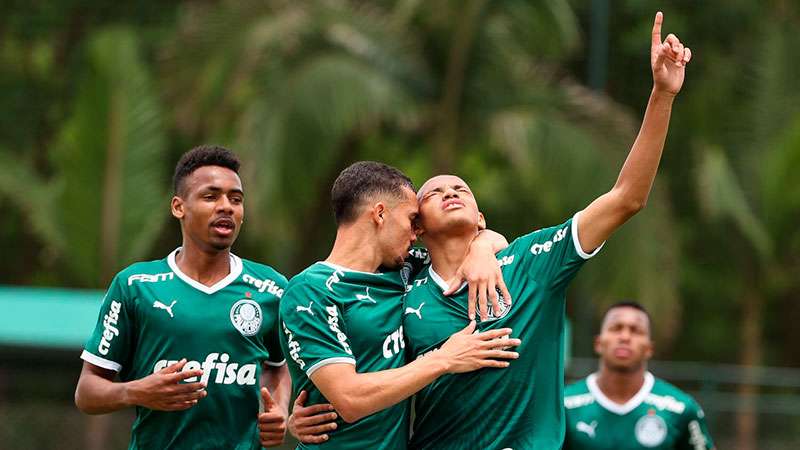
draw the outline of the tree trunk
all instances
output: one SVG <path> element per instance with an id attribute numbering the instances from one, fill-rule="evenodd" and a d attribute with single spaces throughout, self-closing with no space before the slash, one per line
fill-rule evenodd
<path id="1" fill-rule="evenodd" d="M 758 414 L 756 401 L 760 390 L 759 388 L 756 370 L 762 363 L 762 312 L 764 299 L 758 288 L 757 280 L 753 277 L 746 282 L 742 299 L 741 344 L 740 362 L 745 368 L 745 379 L 738 389 L 740 397 L 740 404 L 737 417 L 737 449 L 742 450 L 757 450 L 758 424 Z M 748 267 L 749 272 L 753 274 L 754 268 Z"/>

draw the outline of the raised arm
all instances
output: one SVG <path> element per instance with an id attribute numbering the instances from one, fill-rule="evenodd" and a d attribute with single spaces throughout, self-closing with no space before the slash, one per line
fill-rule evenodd
<path id="1" fill-rule="evenodd" d="M 684 46 L 674 34 L 669 34 L 663 42 L 661 38 L 661 27 L 664 15 L 659 11 L 655 17 L 651 39 L 651 66 L 654 84 L 639 133 L 621 170 L 614 187 L 607 193 L 596 199 L 581 212 L 578 227 L 578 234 L 581 246 L 585 252 L 590 253 L 604 242 L 613 232 L 645 206 L 658 168 L 667 132 L 674 98 L 680 90 L 684 80 L 685 68 L 691 59 L 692 54 L 690 49 Z"/>
<path id="2" fill-rule="evenodd" d="M 311 380 L 334 407 L 343 420 L 351 423 L 369 415 L 403 401 L 445 373 L 457 373 L 470 371 L 485 367 L 505 368 L 510 363 L 498 359 L 516 359 L 519 355 L 514 351 L 503 350 L 507 347 L 519 345 L 519 339 L 498 339 L 510 335 L 511 329 L 500 329 L 474 334 L 475 322 L 471 322 L 468 327 L 455 334 L 439 349 L 409 364 L 400 368 L 368 373 L 356 373 L 354 365 L 340 363 L 323 366 L 310 375 Z"/>

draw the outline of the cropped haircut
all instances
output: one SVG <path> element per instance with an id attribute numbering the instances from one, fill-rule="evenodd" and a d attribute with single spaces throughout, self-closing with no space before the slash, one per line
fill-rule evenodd
<path id="1" fill-rule="evenodd" d="M 231 170 L 238 174 L 240 165 L 240 161 L 236 155 L 228 149 L 220 146 L 210 145 L 202 145 L 194 148 L 183 154 L 176 166 L 173 178 L 173 187 L 175 195 L 181 195 L 184 188 L 184 180 L 197 169 L 206 166 L 220 166 Z"/>
<path id="2" fill-rule="evenodd" d="M 356 219 L 360 205 L 366 200 L 375 195 L 390 195 L 399 199 L 403 199 L 403 188 L 414 190 L 413 184 L 410 179 L 398 169 L 383 163 L 371 161 L 361 161 L 353 164 L 343 170 L 334 182 L 331 192 L 331 196 L 335 220 L 338 226 L 349 223 Z"/>
<path id="3" fill-rule="evenodd" d="M 604 323 L 607 316 L 613 309 L 626 307 L 635 309 L 644 313 L 647 318 L 650 331 L 652 334 L 652 319 L 649 313 L 644 306 L 637 302 L 632 300 L 621 300 L 609 306 L 604 313 L 602 321 Z M 601 325 L 602 328 L 602 322 Z"/>

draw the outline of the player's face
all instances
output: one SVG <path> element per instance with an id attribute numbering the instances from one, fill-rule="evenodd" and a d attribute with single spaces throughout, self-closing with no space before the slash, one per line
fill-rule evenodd
<path id="1" fill-rule="evenodd" d="M 404 194 L 402 199 L 387 201 L 386 206 L 382 213 L 383 221 L 378 235 L 382 257 L 382 265 L 389 268 L 396 268 L 402 264 L 410 248 L 417 238 L 414 224 L 418 214 L 417 197 L 411 189 L 403 188 Z"/>
<path id="2" fill-rule="evenodd" d="M 241 227 L 244 211 L 243 201 L 244 195 L 240 178 L 234 171 L 218 166 L 204 166 L 197 169 L 184 180 L 183 196 L 174 196 L 172 205 L 173 215 L 182 221 L 182 230 L 193 243 L 208 251 L 218 251 L 230 248 L 236 239 Z"/>
<path id="3" fill-rule="evenodd" d="M 452 232 L 477 230 L 482 224 L 483 218 L 479 211 L 475 197 L 466 182 L 457 176 L 449 175 L 440 175 L 430 179 L 421 187 L 418 194 L 420 213 L 419 225 L 421 233 L 435 234 L 443 232 L 448 233 Z"/>
<path id="4" fill-rule="evenodd" d="M 620 307 L 611 309 L 606 316 L 601 329 L 601 333 L 595 338 L 595 350 L 608 368 L 619 371 L 636 371 L 652 356 L 652 342 L 650 336 L 649 323 L 647 315 L 638 309 L 627 307 Z"/>

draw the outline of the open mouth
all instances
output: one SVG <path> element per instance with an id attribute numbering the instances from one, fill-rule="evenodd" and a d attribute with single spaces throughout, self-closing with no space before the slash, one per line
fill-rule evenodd
<path id="1" fill-rule="evenodd" d="M 628 358 L 632 356 L 632 351 L 627 348 L 621 347 L 619 348 L 615 348 L 613 351 L 614 356 L 618 358 L 622 358 L 624 359 Z"/>
<path id="2" fill-rule="evenodd" d="M 464 207 L 464 203 L 461 201 L 457 199 L 449 199 L 451 200 L 447 200 L 442 203 L 442 209 L 445 210 L 458 209 Z"/>
<path id="3" fill-rule="evenodd" d="M 227 236 L 233 233 L 235 229 L 235 225 L 232 219 L 228 218 L 221 218 L 212 222 L 211 227 L 216 233 L 220 235 Z"/>

